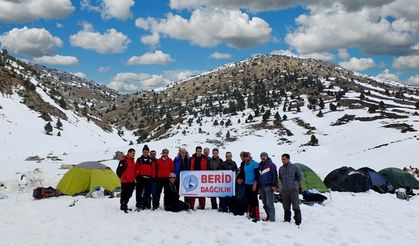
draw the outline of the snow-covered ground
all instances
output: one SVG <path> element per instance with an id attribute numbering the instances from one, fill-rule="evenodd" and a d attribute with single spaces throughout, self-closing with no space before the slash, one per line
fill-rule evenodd
<path id="1" fill-rule="evenodd" d="M 161 210 L 134 212 L 126 214 L 119 211 L 119 199 L 98 199 L 79 197 L 62 197 L 33 201 L 29 192 L 20 195 L 12 194 L 8 199 L 0 200 L 2 215 L 0 226 L 1 245 L 183 245 L 325 245 L 337 246 L 356 245 L 418 245 L 417 230 L 419 223 L 417 212 L 419 205 L 419 196 L 407 201 L 396 199 L 395 195 L 387 194 L 383 195 L 372 192 L 354 194 L 333 192 L 326 206 L 317 205 L 311 206 L 301 205 L 303 220 L 301 227 L 297 228 L 294 224 L 282 222 L 283 211 L 280 203 L 275 204 L 277 214 L 275 223 L 267 222 L 253 223 L 244 216 L 235 216 L 210 210 L 207 198 L 207 210 L 198 210 L 190 212 L 172 213 Z M 75 206 L 68 207 L 75 199 L 79 199 Z M 134 206 L 134 199 L 130 199 L 130 205 Z M 266 215 L 262 211 L 262 218 Z"/>

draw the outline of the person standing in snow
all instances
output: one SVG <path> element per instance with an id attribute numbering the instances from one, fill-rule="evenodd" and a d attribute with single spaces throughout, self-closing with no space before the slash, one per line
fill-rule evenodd
<path id="1" fill-rule="evenodd" d="M 208 164 L 208 170 L 221 170 L 221 166 L 223 162 L 223 161 L 219 156 L 219 150 L 216 148 L 215 147 L 212 151 L 212 157 L 209 159 Z M 210 198 L 211 202 L 211 205 L 212 209 L 218 209 L 217 199 L 216 197 L 212 197 Z"/>
<path id="2" fill-rule="evenodd" d="M 203 154 L 205 157 L 205 159 L 206 157 L 208 161 L 210 159 L 209 155 L 210 153 L 210 149 L 207 147 L 206 146 L 203 150 Z"/>
<path id="3" fill-rule="evenodd" d="M 300 202 L 299 197 L 299 189 L 302 178 L 301 172 L 299 168 L 290 162 L 290 154 L 283 154 L 281 157 L 283 165 L 279 169 L 279 178 L 282 183 L 281 195 L 284 212 L 284 222 L 291 222 L 291 204 L 294 211 L 294 220 L 296 225 L 300 225 L 302 220 L 301 211 L 299 205 Z"/>
<path id="4" fill-rule="evenodd" d="M 177 156 L 175 157 L 174 162 L 174 172 L 177 178 L 180 177 L 180 172 L 185 170 L 189 170 L 190 169 L 189 164 L 189 156 L 185 148 L 181 147 L 180 149 L 179 147 L 179 152 Z M 177 188 L 179 189 L 179 180 L 180 179 L 176 178 L 176 182 L 175 183 Z"/>
<path id="5" fill-rule="evenodd" d="M 156 175 L 155 174 L 156 179 L 154 183 L 153 192 L 153 210 L 157 209 L 159 207 L 161 194 L 163 189 L 169 180 L 169 174 L 174 172 L 174 167 L 173 160 L 168 156 L 169 152 L 169 150 L 167 149 L 163 149 L 161 158 L 157 160 Z"/>
<path id="6" fill-rule="evenodd" d="M 127 153 L 119 162 L 117 169 L 117 174 L 120 178 L 121 186 L 120 209 L 126 213 L 128 213 L 128 202 L 131 197 L 135 187 L 136 173 L 136 168 L 134 159 L 135 155 L 135 150 L 131 148 Z"/>
<path id="7" fill-rule="evenodd" d="M 247 202 L 246 191 L 244 182 L 245 178 L 244 168 L 245 164 L 244 152 L 243 150 L 240 154 L 241 161 L 240 166 L 237 170 L 236 177 L 235 197 L 233 199 L 233 203 L 232 208 L 234 216 L 235 215 L 244 215 L 244 214 L 247 210 Z"/>
<path id="8" fill-rule="evenodd" d="M 208 160 L 202 153 L 202 148 L 201 146 L 197 146 L 195 150 L 195 152 L 192 156 L 190 160 L 190 170 L 207 170 Z M 187 197 L 186 201 L 192 209 L 194 209 L 195 201 L 196 197 Z M 199 209 L 205 209 L 205 197 L 199 197 Z"/>
<path id="9" fill-rule="evenodd" d="M 156 150 L 151 150 L 150 153 L 150 157 L 152 160 L 152 169 L 153 167 L 152 174 L 152 190 L 151 188 L 152 202 L 155 198 L 156 194 L 155 190 L 157 186 L 157 176 L 158 168 L 157 161 L 158 163 L 157 154 Z"/>
<path id="10" fill-rule="evenodd" d="M 179 200 L 179 196 L 178 189 L 176 185 L 176 174 L 174 173 L 170 173 L 169 176 L 169 182 L 167 182 L 164 188 L 164 208 L 166 211 L 177 212 L 185 210 L 189 210 L 190 208 L 188 204 Z"/>
<path id="11" fill-rule="evenodd" d="M 249 152 L 244 152 L 243 157 L 245 162 L 244 167 L 244 174 L 245 192 L 247 200 L 248 208 L 248 217 L 252 219 L 253 222 L 256 222 L 260 220 L 259 209 L 259 202 L 257 197 L 258 195 L 258 182 L 260 173 L 259 172 L 259 164 L 253 160 Z"/>
<path id="12" fill-rule="evenodd" d="M 137 171 L 136 184 L 136 210 L 138 211 L 142 209 L 151 209 L 151 199 L 152 179 L 154 166 L 153 161 L 149 154 L 149 147 L 146 145 L 144 145 L 141 156 L 137 159 L 136 164 Z"/>
<path id="13" fill-rule="evenodd" d="M 226 156 L 225 154 L 226 160 L 221 164 L 220 169 L 223 170 L 232 170 L 230 171 L 236 172 L 237 170 L 237 166 L 236 162 L 232 160 L 232 153 L 230 152 L 226 152 Z M 233 208 L 233 197 L 220 197 L 219 211 L 222 212 L 232 212 Z"/>
<path id="14" fill-rule="evenodd" d="M 259 164 L 260 175 L 259 180 L 260 189 L 262 201 L 263 203 L 263 207 L 267 215 L 265 221 L 269 221 L 274 222 L 275 220 L 274 194 L 277 189 L 278 180 L 277 169 L 276 165 L 271 160 L 266 152 L 262 152 L 260 156 L 261 160 Z"/>

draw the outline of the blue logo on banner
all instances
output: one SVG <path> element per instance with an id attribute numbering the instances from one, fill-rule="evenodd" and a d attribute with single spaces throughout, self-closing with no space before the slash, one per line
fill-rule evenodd
<path id="1" fill-rule="evenodd" d="M 190 192 L 196 189 L 197 189 L 198 185 L 198 178 L 194 175 L 189 175 L 185 176 L 182 183 L 183 183 L 183 186 L 186 192 Z"/>

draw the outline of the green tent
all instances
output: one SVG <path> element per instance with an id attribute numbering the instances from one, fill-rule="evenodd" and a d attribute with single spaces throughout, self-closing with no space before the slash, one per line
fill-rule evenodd
<path id="1" fill-rule="evenodd" d="M 57 190 L 61 192 L 66 195 L 72 195 L 81 194 L 85 193 L 90 192 L 96 187 L 102 187 L 106 190 L 112 191 L 116 188 L 120 187 L 120 183 L 119 179 L 113 171 L 113 170 L 106 166 L 98 162 L 84 162 L 80 164 L 71 168 L 63 177 L 57 186 Z"/>
<path id="2" fill-rule="evenodd" d="M 409 173 L 398 168 L 386 168 L 378 172 L 392 184 L 394 188 L 404 188 L 407 186 L 413 189 L 419 189 L 419 182 L 414 176 Z"/>
<path id="3" fill-rule="evenodd" d="M 320 192 L 324 192 L 328 191 L 327 187 L 325 185 L 317 174 L 310 168 L 303 164 L 298 163 L 294 164 L 300 169 L 303 177 L 301 184 L 302 190 L 315 189 L 319 191 Z"/>

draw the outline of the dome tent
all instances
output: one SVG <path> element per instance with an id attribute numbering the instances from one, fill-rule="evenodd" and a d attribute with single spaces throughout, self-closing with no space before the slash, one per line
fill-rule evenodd
<path id="1" fill-rule="evenodd" d="M 350 192 L 365 192 L 368 190 L 367 185 L 368 180 L 366 175 L 362 172 L 349 167 L 344 166 L 334 170 L 328 174 L 324 180 L 324 184 L 333 191 Z"/>
<path id="2" fill-rule="evenodd" d="M 301 183 L 301 187 L 303 191 L 311 189 L 315 189 L 319 191 L 320 192 L 327 192 L 327 188 L 320 178 L 312 169 L 305 165 L 300 163 L 296 163 L 295 165 L 299 168 L 301 172 L 303 177 Z"/>
<path id="3" fill-rule="evenodd" d="M 372 169 L 367 167 L 364 167 L 357 170 L 360 171 L 364 173 L 367 177 L 367 189 L 372 189 L 377 192 L 380 193 L 388 193 L 386 192 L 392 193 L 395 191 L 394 188 L 389 181 L 386 180 L 383 176 Z"/>
<path id="4" fill-rule="evenodd" d="M 390 182 L 393 186 L 395 189 L 409 187 L 413 189 L 419 189 L 419 182 L 414 176 L 409 173 L 398 168 L 386 168 L 378 172 L 380 174 Z"/>
<path id="5" fill-rule="evenodd" d="M 95 187 L 102 187 L 106 190 L 110 191 L 114 191 L 116 188 L 120 187 L 120 183 L 119 179 L 113 171 L 112 169 L 101 163 L 97 162 L 84 162 L 73 167 L 64 175 L 60 181 L 57 186 L 57 190 L 66 195 L 74 195 L 86 193 L 93 191 Z"/>

